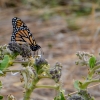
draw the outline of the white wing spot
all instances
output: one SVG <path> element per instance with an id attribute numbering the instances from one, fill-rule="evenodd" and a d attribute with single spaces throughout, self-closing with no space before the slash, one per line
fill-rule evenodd
<path id="1" fill-rule="evenodd" d="M 17 19 L 15 16 L 14 19 Z"/>

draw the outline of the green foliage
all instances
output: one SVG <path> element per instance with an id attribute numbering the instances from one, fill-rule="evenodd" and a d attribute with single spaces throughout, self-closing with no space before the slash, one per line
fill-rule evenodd
<path id="1" fill-rule="evenodd" d="M 8 68 L 10 60 L 9 56 L 7 55 L 5 55 L 4 58 L 0 64 L 0 70 L 2 71 L 7 68 Z"/>
<path id="2" fill-rule="evenodd" d="M 64 95 L 61 91 L 60 94 L 61 100 L 66 100 Z"/>
<path id="3" fill-rule="evenodd" d="M 21 50 L 21 54 L 17 54 L 16 55 L 15 48 L 16 50 L 16 45 L 14 44 L 11 46 L 9 46 L 10 51 L 11 50 L 13 49 L 12 53 L 10 54 L 7 47 L 4 47 L 0 49 L 0 55 L 2 59 L 1 58 L 0 67 L 0 74 L 1 76 L 6 75 L 7 72 L 18 72 L 20 73 L 22 77 L 21 82 L 25 83 L 24 84 L 25 93 L 24 94 L 24 100 L 30 100 L 30 97 L 34 89 L 39 88 L 46 88 L 55 89 L 57 92 L 57 96 L 53 99 L 56 100 L 66 100 L 66 99 L 61 87 L 60 78 L 62 74 L 62 66 L 59 62 L 55 64 L 56 65 L 51 67 L 45 59 L 43 55 L 39 56 L 38 55 L 33 58 L 34 57 L 29 56 L 30 54 L 29 51 L 30 51 L 29 47 L 25 46 L 25 49 L 24 47 L 22 52 Z M 78 65 L 85 66 L 83 65 L 88 66 L 90 67 L 89 72 L 88 72 L 86 77 L 83 82 L 79 81 L 80 80 L 75 80 L 74 85 L 74 86 L 78 91 L 78 96 L 74 96 L 67 100 L 73 100 L 73 98 L 81 98 L 81 100 L 94 100 L 94 98 L 89 95 L 87 91 L 89 84 L 97 82 L 100 82 L 100 81 L 99 77 L 98 79 L 93 77 L 96 73 L 100 67 L 100 61 L 96 59 L 96 57 L 92 54 L 86 53 L 88 52 L 78 52 L 77 55 L 79 59 L 78 64 Z M 18 55 L 22 56 L 20 57 L 27 57 L 20 61 L 17 61 L 20 65 L 22 65 L 22 69 L 18 70 L 10 70 L 9 67 L 11 67 L 16 61 L 16 59 Z M 53 85 L 39 85 L 37 84 L 42 78 L 47 78 L 51 79 L 56 83 Z M 15 100 L 13 95 L 10 95 L 8 96 L 9 100 Z M 2 83 L 0 80 L 0 91 L 2 88 Z M 3 100 L 3 96 L 0 95 L 0 100 Z M 28 53 L 29 55 L 26 55 L 24 56 L 25 53 Z M 79 96 L 80 94 L 82 96 Z M 26 52 L 24 52 L 25 50 Z M 22 54 L 24 55 L 21 55 Z"/>
<path id="4" fill-rule="evenodd" d="M 78 61 L 78 65 L 80 65 L 85 66 L 83 65 L 88 66 L 90 67 L 89 72 L 88 72 L 86 77 L 83 82 L 77 81 L 74 82 L 74 86 L 77 90 L 82 91 L 79 93 L 83 96 L 81 97 L 84 97 L 85 100 L 96 100 L 88 94 L 87 90 L 88 86 L 92 83 L 100 82 L 100 79 L 98 78 L 94 78 L 94 76 L 97 77 L 94 75 L 98 75 L 98 72 L 97 74 L 99 67 L 100 69 L 100 60 L 99 59 L 97 60 L 95 56 L 92 54 L 85 52 L 78 52 L 77 55 L 79 59 Z"/>
<path id="5" fill-rule="evenodd" d="M 79 92 L 80 88 L 79 85 L 79 81 L 77 80 L 75 80 L 74 85 L 74 86 Z"/>
<path id="6" fill-rule="evenodd" d="M 89 83 L 90 82 L 81 82 L 77 80 L 74 82 L 74 86 L 78 91 L 87 89 L 87 87 Z"/>
<path id="7" fill-rule="evenodd" d="M 3 96 L 0 95 L 0 100 L 3 100 Z"/>
<path id="8" fill-rule="evenodd" d="M 58 96 L 53 99 L 55 100 L 66 100 L 64 95 L 63 92 L 60 92 Z"/>
<path id="9" fill-rule="evenodd" d="M 89 66 L 91 69 L 94 68 L 94 67 L 96 63 L 96 57 L 92 56 L 89 60 Z"/>

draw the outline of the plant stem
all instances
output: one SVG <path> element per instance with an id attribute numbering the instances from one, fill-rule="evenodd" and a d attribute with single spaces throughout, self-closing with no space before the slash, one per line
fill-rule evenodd
<path id="1" fill-rule="evenodd" d="M 31 88 L 26 89 L 26 92 L 24 94 L 24 99 L 22 100 L 30 100 L 30 98 L 31 94 L 36 87 L 36 85 L 39 80 L 39 78 L 37 78 L 33 81 L 32 82 L 32 83 L 30 87 Z"/>
<path id="2" fill-rule="evenodd" d="M 87 89 L 87 88 L 90 83 L 99 82 L 100 82 L 100 80 L 98 79 L 93 79 L 95 80 L 90 80 L 86 81 L 81 85 L 81 89 Z"/>
<path id="3" fill-rule="evenodd" d="M 36 85 L 40 79 L 40 78 L 37 77 L 32 83 L 30 87 L 27 89 L 26 88 L 26 92 L 24 94 L 24 99 L 22 100 L 30 100 L 31 93 L 32 93 L 35 88 L 47 88 L 59 90 L 59 85 L 52 86 L 50 85 Z"/>
<path id="4" fill-rule="evenodd" d="M 99 66 L 95 66 L 91 72 L 92 73 L 94 73 L 96 69 L 99 69 L 100 68 L 100 64 Z"/>
<path id="5" fill-rule="evenodd" d="M 45 78 L 49 78 L 52 79 L 48 76 L 38 76 L 40 79 Z"/>
<path id="6" fill-rule="evenodd" d="M 88 76 L 86 76 L 90 79 L 92 79 L 92 77 L 96 70 L 100 68 L 100 65 L 99 65 L 97 66 L 96 66 L 90 71 Z"/>
<path id="7" fill-rule="evenodd" d="M 21 72 L 23 70 L 5 70 L 2 72 Z"/>
<path id="8" fill-rule="evenodd" d="M 18 60 L 20 61 L 16 60 L 12 62 L 15 63 L 22 63 L 20 64 L 24 63 L 28 63 L 28 61 L 24 61 Z"/>
<path id="9" fill-rule="evenodd" d="M 36 85 L 36 88 L 45 88 L 56 89 L 56 90 L 60 87 L 58 86 L 46 85 Z"/>

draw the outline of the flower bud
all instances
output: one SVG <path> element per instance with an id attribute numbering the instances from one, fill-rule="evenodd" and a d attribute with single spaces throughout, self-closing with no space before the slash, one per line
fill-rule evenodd
<path id="1" fill-rule="evenodd" d="M 8 48 L 14 53 L 18 53 L 23 57 L 28 57 L 28 58 L 32 56 L 31 50 L 29 45 L 28 44 L 24 44 L 20 45 L 18 43 L 14 42 L 10 42 L 8 45 Z"/>
<path id="2" fill-rule="evenodd" d="M 72 95 L 67 99 L 70 100 L 85 100 L 83 97 L 77 94 L 76 95 Z"/>
<path id="3" fill-rule="evenodd" d="M 35 65 L 38 66 L 47 65 L 49 63 L 43 58 L 45 57 L 41 56 L 35 59 Z"/>
<path id="4" fill-rule="evenodd" d="M 21 47 L 20 55 L 23 57 L 28 57 L 28 58 L 32 56 L 31 50 L 28 44 L 22 44 Z"/>
<path id="5" fill-rule="evenodd" d="M 8 45 L 8 47 L 12 52 L 17 53 L 15 52 L 20 53 L 21 48 L 20 45 L 15 42 L 10 42 Z"/>
<path id="6" fill-rule="evenodd" d="M 61 76 L 62 67 L 61 64 L 57 63 L 56 64 L 52 69 L 51 68 L 49 74 L 52 76 L 50 77 L 56 81 L 54 82 L 59 82 L 59 80 Z"/>

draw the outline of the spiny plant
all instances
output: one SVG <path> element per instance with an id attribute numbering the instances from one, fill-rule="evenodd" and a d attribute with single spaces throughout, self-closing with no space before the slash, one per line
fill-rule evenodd
<path id="1" fill-rule="evenodd" d="M 73 95 L 68 94 L 67 97 L 64 94 L 64 90 L 62 89 L 62 85 L 60 81 L 60 78 L 62 74 L 62 66 L 61 64 L 57 62 L 54 66 L 50 66 L 47 61 L 44 57 L 43 55 L 39 55 L 33 56 L 32 52 L 27 44 L 24 44 L 20 45 L 15 42 L 12 42 L 7 45 L 0 46 L 0 77 L 6 76 L 8 72 L 19 72 L 21 76 L 20 81 L 24 83 L 24 85 L 23 87 L 25 91 L 23 96 L 23 100 L 30 100 L 31 95 L 34 90 L 34 89 L 39 88 L 47 88 L 54 89 L 57 91 L 57 95 L 54 98 L 54 100 L 95 100 L 88 92 L 87 87 L 88 89 L 89 84 L 97 82 L 100 82 L 100 78 L 93 77 L 100 74 L 100 69 L 99 71 L 100 65 L 100 61 L 92 54 L 85 52 L 79 52 L 75 55 L 77 55 L 79 59 L 76 63 L 78 65 L 82 66 L 86 65 L 89 70 L 86 77 L 85 78 L 83 82 L 79 81 L 80 80 L 75 80 L 74 85 L 78 92 L 77 94 Z M 55 83 L 54 85 L 37 85 L 37 84 L 42 78 L 52 79 Z M 10 67 L 13 67 L 15 63 L 19 63 L 22 67 L 21 69 L 14 70 L 10 70 Z M 13 94 L 8 94 L 7 100 L 17 100 L 16 97 L 13 96 Z M 3 85 L 1 81 L 0 82 L 0 90 L 2 89 Z M 3 96 L 1 94 L 0 96 L 0 100 L 3 100 Z M 21 57 L 20 61 L 19 59 L 18 61 L 18 57 Z"/>

